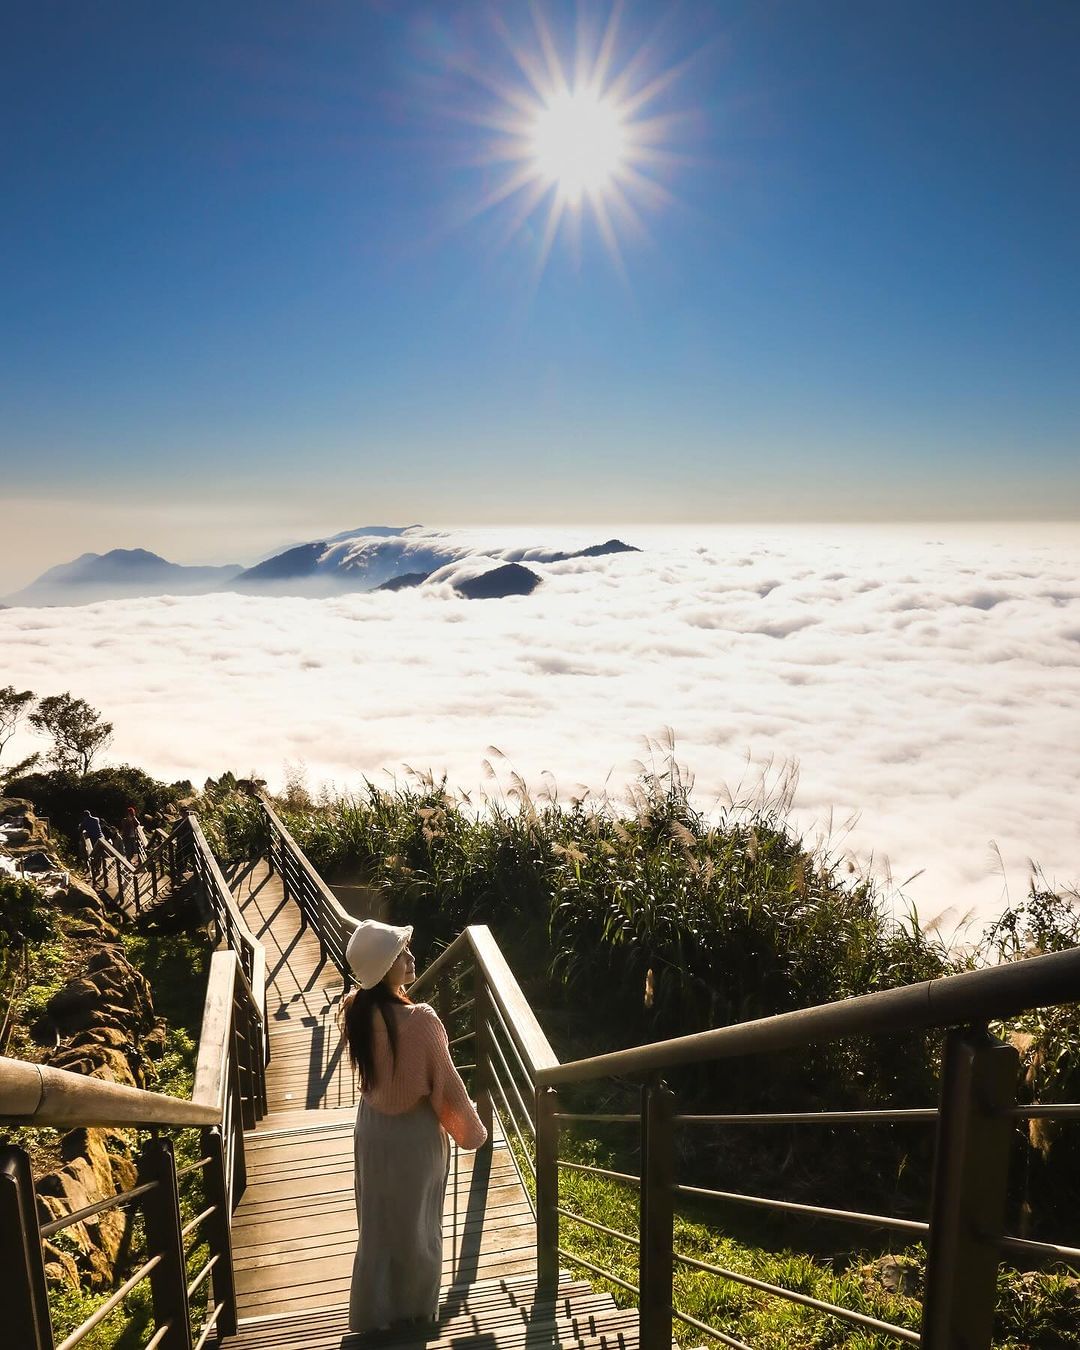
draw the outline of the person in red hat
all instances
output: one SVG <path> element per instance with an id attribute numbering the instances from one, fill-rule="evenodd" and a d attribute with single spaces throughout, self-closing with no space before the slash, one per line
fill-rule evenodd
<path id="1" fill-rule="evenodd" d="M 411 1003 L 405 990 L 415 977 L 415 965 L 409 946 L 413 930 L 367 919 L 359 924 L 347 944 L 346 958 L 358 986 L 343 1002 L 343 1025 L 351 1060 L 360 1078 L 361 1093 L 354 1136 L 355 1189 L 359 1238 L 352 1272 L 349 1325 L 354 1333 L 380 1329 L 397 1322 L 437 1316 L 442 1262 L 442 1217 L 449 1161 L 449 1136 L 467 1151 L 481 1147 L 488 1135 L 451 1059 L 446 1030 L 431 1005 Z"/>

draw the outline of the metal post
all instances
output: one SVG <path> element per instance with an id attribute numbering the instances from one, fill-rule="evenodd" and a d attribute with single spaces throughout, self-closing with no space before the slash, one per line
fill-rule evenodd
<path id="1" fill-rule="evenodd" d="M 30 1350 L 53 1350 L 54 1344 L 32 1175 L 28 1155 L 15 1146 L 2 1146 L 0 1150 L 0 1269 L 3 1273 L 3 1315 L 6 1343 Z"/>
<path id="2" fill-rule="evenodd" d="M 187 1277 L 174 1155 L 171 1140 L 159 1137 L 150 1140 L 141 1152 L 139 1166 L 141 1181 L 157 1180 L 158 1186 L 143 1199 L 147 1243 L 150 1254 L 162 1254 L 164 1259 L 150 1274 L 155 1326 L 158 1330 L 167 1324 L 169 1329 L 160 1344 L 163 1350 L 192 1350 L 189 1303 L 187 1293 Z"/>
<path id="3" fill-rule="evenodd" d="M 554 1089 L 541 1087 L 536 1090 L 535 1107 L 536 1137 L 536 1231 L 538 1286 L 543 1289 L 552 1290 L 557 1287 L 559 1277 L 558 1150 L 559 1130 L 555 1115 L 558 1108 L 557 1094 Z"/>
<path id="4" fill-rule="evenodd" d="M 673 1236 L 673 1095 L 660 1080 L 651 1079 L 642 1087 L 641 1134 L 640 1253 L 639 1280 L 639 1344 L 642 1350 L 669 1350 L 672 1342 Z"/>
<path id="5" fill-rule="evenodd" d="M 219 1258 L 212 1273 L 214 1301 L 223 1306 L 216 1325 L 220 1336 L 235 1334 L 237 1327 L 237 1306 L 231 1234 L 229 1195 L 225 1172 L 225 1154 L 220 1130 L 216 1127 L 202 1131 L 203 1153 L 211 1159 L 205 1170 L 205 1190 L 208 1203 L 216 1207 L 206 1222 L 206 1232 L 211 1254 Z"/>
<path id="6" fill-rule="evenodd" d="M 488 993 L 485 976 L 478 961 L 474 973 L 474 1022 L 476 1057 L 475 1090 L 478 1115 L 488 1131 L 488 1147 L 492 1146 L 493 1112 L 490 1084 L 490 1072 L 488 1041 Z"/>
<path id="7" fill-rule="evenodd" d="M 1012 1123 L 1002 1112 L 1015 1103 L 1019 1058 L 1016 1050 L 990 1036 L 984 1027 L 950 1031 L 946 1037 L 936 1147 L 926 1285 L 922 1325 L 923 1350 L 988 1350 L 991 1344 L 999 1262 L 998 1242 L 1004 1227 Z"/>
<path id="8" fill-rule="evenodd" d="M 254 1129 L 257 1121 L 257 1107 L 252 1060 L 251 1019 L 247 1007 L 234 1009 L 232 1058 L 237 1072 L 237 1090 L 240 1098 L 243 1126 L 245 1130 Z"/>

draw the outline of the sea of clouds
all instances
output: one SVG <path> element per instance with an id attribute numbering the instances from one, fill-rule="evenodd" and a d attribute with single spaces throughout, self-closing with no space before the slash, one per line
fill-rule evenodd
<path id="1" fill-rule="evenodd" d="M 712 527 L 618 531 L 644 551 L 545 564 L 528 555 L 544 583 L 532 596 L 473 602 L 454 595 L 452 581 L 477 569 L 472 550 L 517 557 L 527 547 L 571 550 L 609 537 L 613 530 L 459 532 L 442 543 L 468 546 L 461 561 L 418 590 L 313 600 L 226 595 L 117 601 L 78 608 L 0 611 L 0 680 L 44 694 L 69 689 L 104 711 L 117 728 L 109 759 L 132 762 L 168 779 L 254 771 L 278 786 L 288 764 L 305 764 L 311 786 L 357 787 L 365 775 L 385 784 L 405 766 L 447 774 L 453 787 L 493 792 L 482 766 L 493 744 L 508 758 L 494 761 L 509 786 L 509 764 L 538 790 L 548 770 L 565 800 L 582 785 L 618 795 L 644 756 L 644 738 L 674 729 L 678 758 L 694 772 L 698 805 L 710 810 L 753 764 L 797 760 L 801 773 L 794 818 L 808 836 L 857 813 L 844 845 L 861 866 L 890 867 L 896 883 L 922 870 L 904 890 L 926 919 L 945 911 L 948 932 L 969 909 L 989 916 L 1003 904 L 1003 874 L 989 843 L 998 845 L 1013 900 L 1024 893 L 1031 858 L 1059 885 L 1080 879 L 1080 833 L 1075 798 L 1080 772 L 1080 531 L 1064 527 L 997 528 Z M 24 736 L 6 758 L 32 748 Z"/>

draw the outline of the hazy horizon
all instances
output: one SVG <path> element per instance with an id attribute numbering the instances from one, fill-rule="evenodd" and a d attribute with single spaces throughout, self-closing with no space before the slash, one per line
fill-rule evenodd
<path id="1" fill-rule="evenodd" d="M 5 679 L 43 694 L 70 688 L 117 724 L 110 755 L 168 779 L 255 770 L 279 787 L 288 762 L 306 761 L 313 786 L 326 779 L 345 789 L 409 766 L 448 774 L 451 786 L 476 793 L 488 786 L 481 765 L 495 744 L 535 790 L 552 774 L 564 798 L 572 785 L 621 788 L 644 737 L 670 725 L 706 808 L 745 771 L 745 763 L 798 761 L 802 771 L 795 818 L 812 835 L 829 819 L 861 815 L 846 844 L 860 869 L 889 858 L 896 881 L 925 869 L 908 890 L 924 917 L 972 908 L 985 917 L 1002 904 L 1002 883 L 989 841 L 1000 847 L 1013 893 L 1024 888 L 1029 857 L 1061 885 L 1080 881 L 1080 831 L 1073 806 L 1080 742 L 1080 535 L 1070 527 L 1005 527 L 992 538 L 969 527 L 730 527 L 626 530 L 643 552 L 531 565 L 544 579 L 531 597 L 464 601 L 448 581 L 415 591 L 352 594 L 321 600 L 223 594 L 114 601 L 75 608 L 22 608 L 0 612 Z M 589 531 L 480 530 L 453 536 L 464 544 L 579 546 Z M 11 758 L 33 747 L 26 737 L 9 748 Z"/>
<path id="2" fill-rule="evenodd" d="M 1080 538 L 1080 522 L 1063 517 L 978 519 L 949 518 L 881 519 L 750 517 L 672 521 L 609 517 L 554 520 L 548 519 L 423 519 L 416 513 L 354 512 L 355 526 L 343 515 L 272 515 L 261 519 L 254 507 L 235 515 L 232 507 L 221 508 L 208 519 L 206 506 L 182 510 L 144 506 L 133 519 L 131 510 L 117 504 L 88 521 L 85 505 L 75 501 L 49 504 L 51 513 L 46 524 L 35 508 L 45 504 L 15 501 L 0 544 L 0 600 L 23 588 L 50 568 L 90 553 L 103 554 L 115 549 L 145 549 L 172 562 L 190 566 L 236 564 L 248 566 L 291 547 L 340 534 L 343 530 L 375 525 L 420 526 L 437 530 L 520 530 L 521 536 L 542 543 L 547 536 L 573 529 L 585 543 L 601 542 L 601 537 L 684 527 L 688 530 L 727 527 L 904 531 L 935 527 L 975 537 L 998 537 L 1002 531 L 1021 537 L 1039 527 L 1063 538 Z"/>

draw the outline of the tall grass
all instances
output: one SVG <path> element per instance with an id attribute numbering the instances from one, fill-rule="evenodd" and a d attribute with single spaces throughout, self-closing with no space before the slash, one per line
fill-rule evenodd
<path id="1" fill-rule="evenodd" d="M 313 800 L 297 779 L 279 806 L 292 833 L 325 877 L 378 887 L 389 920 L 413 923 L 420 966 L 469 923 L 489 923 L 561 1059 L 714 1027 L 918 981 L 1080 940 L 1075 897 L 1037 888 L 971 947 L 957 951 L 920 926 L 914 910 L 901 911 L 827 839 L 807 843 L 790 825 L 793 776 L 781 773 L 768 786 L 736 791 L 712 813 L 701 810 L 671 745 L 661 745 L 653 762 L 642 764 L 628 801 L 580 795 L 561 802 L 553 783 L 534 793 L 492 751 L 489 772 L 509 785 L 476 802 L 429 776 L 411 774 L 387 790 L 369 782 L 361 793 Z M 682 1140 L 679 1167 L 695 1183 L 863 1210 L 926 1217 L 934 1136 L 923 1127 L 780 1126 L 769 1130 L 712 1129 Z M 912 1035 L 888 1039 L 856 1036 L 803 1053 L 675 1072 L 669 1078 L 681 1106 L 710 1111 L 933 1106 L 937 1096 L 939 1037 Z M 798 1229 L 732 1206 L 721 1216 L 685 1216 L 701 1243 L 731 1242 L 744 1249 L 815 1266 L 798 1278 L 824 1289 L 841 1273 L 874 1255 L 847 1250 L 848 1232 L 821 1224 Z M 1080 1170 L 1075 1129 L 1068 1143 L 1036 1128 L 1029 1139 L 1017 1131 L 1011 1227 L 1059 1239 L 1070 1232 Z M 1028 1016 L 997 1031 L 1018 1039 L 1025 1058 L 1026 1094 L 1049 1099 L 1080 1087 L 1075 1008 Z M 258 805 L 223 784 L 208 792 L 203 811 L 214 843 L 237 858 L 249 855 L 261 835 Z M 757 1344 L 864 1345 L 791 1322 L 787 1342 L 763 1314 Z M 619 1110 L 635 1089 L 614 1080 L 570 1095 L 569 1109 Z M 635 1169 L 625 1144 L 599 1133 L 576 1144 L 604 1149 L 615 1165 Z M 881 1289 L 870 1302 L 903 1320 Z M 701 1291 L 701 1317 L 723 1310 Z M 729 1291 L 723 1298 L 750 1307 L 751 1295 Z M 688 1290 L 703 1283 L 687 1274 Z"/>

